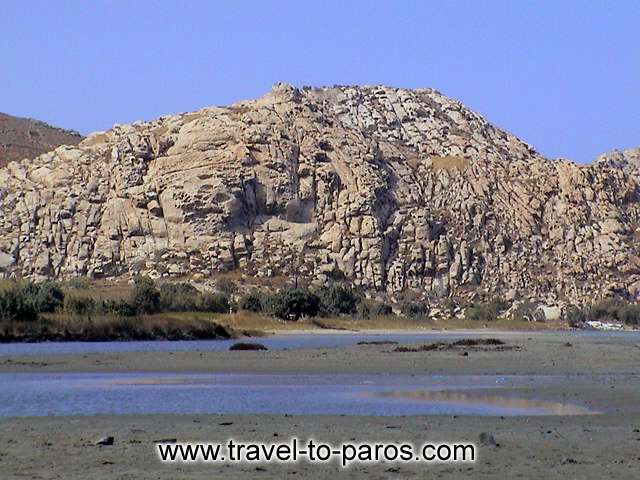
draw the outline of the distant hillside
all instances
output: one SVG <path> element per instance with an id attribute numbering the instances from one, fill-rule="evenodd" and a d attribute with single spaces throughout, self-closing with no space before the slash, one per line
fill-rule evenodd
<path id="1" fill-rule="evenodd" d="M 57 128 L 40 121 L 31 119 L 14 117 L 0 112 L 0 168 L 12 161 L 27 158 L 32 159 L 61 145 L 77 145 L 83 138 L 78 132 Z"/>

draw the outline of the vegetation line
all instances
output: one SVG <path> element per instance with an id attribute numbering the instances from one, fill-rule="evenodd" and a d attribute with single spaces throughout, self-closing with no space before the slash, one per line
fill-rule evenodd
<path id="1" fill-rule="evenodd" d="M 396 307 L 366 298 L 354 288 L 339 283 L 315 289 L 303 288 L 283 288 L 277 291 L 251 290 L 240 295 L 234 282 L 219 282 L 217 291 L 201 291 L 188 282 L 157 282 L 146 276 L 136 276 L 132 284 L 120 289 L 116 296 L 101 294 L 99 289 L 83 280 L 64 283 L 13 281 L 0 281 L 0 342 L 37 341 L 177 340 L 230 338 L 238 335 L 233 329 L 251 335 L 273 321 L 290 323 L 306 319 L 313 328 L 353 331 L 354 321 L 371 323 L 381 322 L 385 325 L 399 325 L 398 313 L 414 322 L 414 326 L 419 328 L 430 322 L 434 310 L 425 302 L 409 301 Z M 511 304 L 497 297 L 461 306 L 452 299 L 438 305 L 437 311 L 451 319 L 455 317 L 482 324 L 505 318 L 517 321 L 544 323 L 536 303 L 525 301 Z M 615 322 L 632 326 L 640 326 L 640 305 L 613 298 L 609 298 L 584 307 L 570 306 L 563 310 L 565 324 L 574 327 L 584 326 L 590 321 Z M 240 319 L 255 316 L 259 321 L 247 327 Z"/>

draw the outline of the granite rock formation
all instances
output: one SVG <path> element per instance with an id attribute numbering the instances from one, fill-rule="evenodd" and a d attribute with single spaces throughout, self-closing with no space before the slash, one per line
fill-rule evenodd
<path id="1" fill-rule="evenodd" d="M 496 128 L 458 102 L 429 89 L 411 90 L 381 87 L 296 88 L 280 83 L 260 99 L 127 125 L 117 125 L 109 131 L 93 134 L 76 146 L 62 146 L 29 161 L 14 161 L 0 171 L 0 276 L 119 278 L 142 272 L 155 276 L 208 279 L 220 272 L 237 271 L 250 279 L 297 276 L 318 285 L 342 277 L 369 291 L 391 294 L 407 290 L 434 298 L 481 293 L 581 303 L 605 292 L 634 293 L 640 279 L 640 259 L 637 255 L 639 209 L 637 180 L 631 171 L 603 161 L 587 166 L 545 158 L 514 136 Z"/>
<path id="2" fill-rule="evenodd" d="M 640 179 L 640 147 L 620 151 L 622 150 L 614 150 L 606 153 L 598 157 L 595 163 L 601 166 L 621 169 L 627 172 L 636 179 Z"/>

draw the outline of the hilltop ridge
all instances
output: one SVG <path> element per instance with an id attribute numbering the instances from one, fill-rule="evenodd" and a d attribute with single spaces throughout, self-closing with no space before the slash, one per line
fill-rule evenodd
<path id="1" fill-rule="evenodd" d="M 65 144 L 74 145 L 80 142 L 83 138 L 78 132 L 58 128 L 38 120 L 14 117 L 0 112 L 0 167 L 6 166 L 9 162 L 26 158 L 31 159 Z"/>

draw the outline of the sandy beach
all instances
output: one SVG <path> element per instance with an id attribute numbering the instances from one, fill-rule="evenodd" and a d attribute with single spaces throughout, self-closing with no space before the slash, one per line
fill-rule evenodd
<path id="1" fill-rule="evenodd" d="M 595 415 L 498 417 L 444 415 L 395 417 L 294 415 L 148 415 L 5 418 L 0 421 L 0 470 L 2 479 L 115 479 L 304 478 L 326 478 L 334 475 L 345 478 L 504 478 L 506 473 L 511 478 L 637 478 L 640 474 L 640 341 L 617 336 L 568 336 L 564 333 L 494 332 L 490 335 L 505 341 L 508 349 L 475 348 L 413 352 L 397 352 L 394 345 L 359 345 L 335 348 L 256 352 L 198 351 L 152 352 L 15 357 L 0 357 L 0 373 L 130 372 L 295 373 L 421 374 L 563 375 L 567 381 L 518 390 L 521 397 L 577 403 L 594 411 Z M 337 444 L 349 440 L 423 443 L 427 441 L 468 441 L 477 443 L 481 432 L 493 434 L 498 446 L 478 445 L 478 461 L 473 464 L 448 465 L 402 464 L 355 465 L 344 471 L 334 464 L 234 464 L 166 465 L 157 459 L 153 443 L 160 440 L 223 442 L 231 437 L 238 440 L 263 441 L 312 438 Z M 114 436 L 114 446 L 95 446 L 96 439 L 109 435 Z"/>

